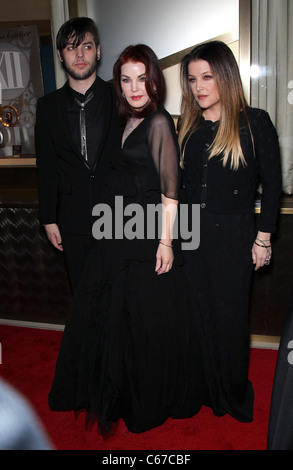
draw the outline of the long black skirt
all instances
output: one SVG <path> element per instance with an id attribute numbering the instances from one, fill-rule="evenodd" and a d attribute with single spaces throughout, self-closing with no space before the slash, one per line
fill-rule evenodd
<path id="1" fill-rule="evenodd" d="M 200 341 L 204 372 L 205 390 L 204 404 L 212 408 L 215 415 L 220 416 L 229 414 L 241 422 L 250 422 L 253 418 L 253 412 L 254 394 L 252 385 L 248 378 L 250 342 L 249 319 L 248 320 L 250 291 L 253 268 L 251 249 L 255 235 L 254 221 L 252 215 L 230 214 L 211 214 L 202 212 L 200 222 L 200 244 L 197 250 L 184 252 L 186 276 L 193 322 Z"/>
<path id="2" fill-rule="evenodd" d="M 198 341 L 191 341 L 189 312 L 186 307 L 186 292 L 181 263 L 175 264 L 169 273 L 158 276 L 155 272 L 155 260 L 126 258 L 120 254 L 131 253 L 132 241 L 129 248 L 125 250 L 124 241 L 120 242 L 109 241 L 95 245 L 70 308 L 58 357 L 54 381 L 49 396 L 49 404 L 52 410 L 85 410 L 89 416 L 96 417 L 101 431 L 108 432 L 115 421 L 122 418 L 131 432 L 142 432 L 161 424 L 168 418 L 184 418 L 193 416 L 202 407 L 202 372 Z"/>

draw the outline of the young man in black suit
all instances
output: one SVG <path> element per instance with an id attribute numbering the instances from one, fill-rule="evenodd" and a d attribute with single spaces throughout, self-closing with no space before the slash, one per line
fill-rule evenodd
<path id="1" fill-rule="evenodd" d="M 77 284 L 93 239 L 92 234 L 92 208 L 100 201 L 103 185 L 120 144 L 120 128 L 116 114 L 115 96 L 111 86 L 97 76 L 97 67 L 100 56 L 100 48 L 97 27 L 90 18 L 75 18 L 66 22 L 59 30 L 56 41 L 59 58 L 67 74 L 68 80 L 63 87 L 39 99 L 37 106 L 35 134 L 40 215 L 40 222 L 44 227 L 48 238 L 55 248 L 64 251 L 71 286 L 74 291 Z"/>

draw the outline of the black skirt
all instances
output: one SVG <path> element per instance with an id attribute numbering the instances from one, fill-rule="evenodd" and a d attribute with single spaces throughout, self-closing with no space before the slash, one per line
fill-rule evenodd
<path id="1" fill-rule="evenodd" d="M 54 381 L 49 396 L 49 404 L 52 410 L 85 410 L 89 416 L 96 418 L 101 431 L 107 432 L 118 418 L 123 418 L 130 432 L 142 432 L 161 424 L 168 418 L 184 418 L 193 416 L 202 407 L 203 397 L 201 361 L 198 341 L 191 342 L 190 312 L 186 308 L 185 284 L 182 265 L 175 263 L 170 272 L 159 276 L 155 273 L 155 260 L 125 257 L 125 253 L 130 253 L 129 240 L 104 241 L 95 244 L 69 311 L 57 362 Z M 133 242 L 133 253 L 138 253 Z"/>
<path id="2" fill-rule="evenodd" d="M 253 411 L 254 395 L 252 385 L 248 378 L 250 339 L 248 316 L 251 280 L 253 269 L 251 250 L 255 234 L 253 216 L 244 214 L 220 214 L 206 213 L 202 210 L 200 224 L 200 244 L 198 249 L 193 251 L 184 251 L 186 277 L 189 294 L 190 307 L 194 328 L 200 340 L 205 382 L 205 400 L 204 404 L 211 407 L 217 416 L 221 416 L 227 413 L 242 422 L 250 422 L 253 418 Z"/>

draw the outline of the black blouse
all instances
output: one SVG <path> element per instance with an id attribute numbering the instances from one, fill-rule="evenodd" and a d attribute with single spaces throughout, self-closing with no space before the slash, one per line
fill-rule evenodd
<path id="1" fill-rule="evenodd" d="M 261 212 L 258 230 L 271 233 L 275 231 L 279 209 L 279 204 L 281 192 L 281 174 L 279 145 L 276 131 L 267 112 L 259 109 L 248 108 L 247 112 L 251 128 L 251 134 L 243 113 L 240 114 L 239 123 L 241 145 L 246 161 L 246 166 L 240 165 L 239 170 L 231 170 L 229 163 L 224 167 L 222 161 L 223 155 L 216 156 L 209 159 L 209 153 L 208 149 L 215 137 L 218 124 L 211 121 L 206 121 L 202 118 L 200 125 L 187 142 L 184 159 L 184 169 L 182 173 L 182 202 L 200 204 L 202 211 L 225 214 L 232 213 L 254 213 L 256 189 L 259 181 L 262 186 Z"/>
<path id="2" fill-rule="evenodd" d="M 180 189 L 179 149 L 173 121 L 171 117 L 164 108 L 161 108 L 144 119 L 131 133 L 125 140 L 122 151 L 122 164 L 135 174 L 135 183 L 137 191 L 145 191 L 156 190 L 168 198 L 178 200 Z"/>

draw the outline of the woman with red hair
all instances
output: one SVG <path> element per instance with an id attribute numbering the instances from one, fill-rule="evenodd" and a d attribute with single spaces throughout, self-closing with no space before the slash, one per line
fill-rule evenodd
<path id="1" fill-rule="evenodd" d="M 196 345 L 191 345 L 189 337 L 190 325 L 184 298 L 184 281 L 179 243 L 174 230 L 180 182 L 179 152 L 173 120 L 163 107 L 165 84 L 159 62 L 154 52 L 146 44 L 127 47 L 114 65 L 114 84 L 117 94 L 119 115 L 125 127 L 122 138 L 120 158 L 109 181 L 103 211 L 111 210 L 111 219 L 98 220 L 92 231 L 98 240 L 91 255 L 69 312 L 56 368 L 56 373 L 49 400 L 52 409 L 86 410 L 89 415 L 97 417 L 99 425 L 103 431 L 109 431 L 113 422 L 122 417 L 130 432 L 143 432 L 161 424 L 168 418 L 188 418 L 198 411 L 202 402 L 200 381 L 197 377 L 201 361 L 197 358 Z M 155 222 L 149 211 L 155 208 L 159 208 Z M 114 227 L 110 235 L 105 228 Z M 117 201 L 122 205 L 123 210 L 121 214 Z"/>

